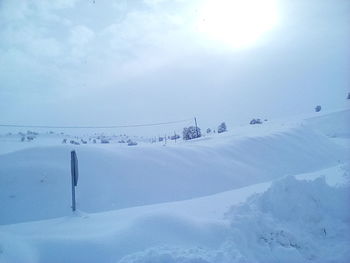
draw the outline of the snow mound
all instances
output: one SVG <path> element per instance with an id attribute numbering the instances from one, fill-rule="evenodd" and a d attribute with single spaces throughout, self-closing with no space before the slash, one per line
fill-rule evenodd
<path id="1" fill-rule="evenodd" d="M 313 181 L 298 180 L 293 177 L 287 177 L 276 182 L 264 193 L 254 195 L 243 204 L 233 207 L 225 216 L 231 223 L 228 236 L 217 248 L 201 247 L 189 247 L 163 246 L 150 248 L 139 252 L 128 255 L 121 259 L 118 263 L 232 263 L 239 262 L 243 263 L 266 262 L 296 262 L 300 263 L 305 262 L 348 262 L 350 255 L 349 247 L 350 237 L 350 213 L 348 209 L 350 186 L 332 187 L 326 184 L 324 178 L 319 178 Z"/>
<path id="2" fill-rule="evenodd" d="M 273 184 L 265 193 L 251 197 L 245 204 L 234 208 L 226 215 L 231 219 L 232 233 L 231 240 L 239 251 L 251 262 L 306 262 L 310 261 L 317 262 L 348 262 L 350 255 L 348 247 L 350 240 L 350 212 L 348 208 L 348 202 L 350 198 L 350 187 L 331 187 L 327 185 L 324 178 L 319 178 L 313 181 L 297 180 L 293 177 L 288 177 Z"/>

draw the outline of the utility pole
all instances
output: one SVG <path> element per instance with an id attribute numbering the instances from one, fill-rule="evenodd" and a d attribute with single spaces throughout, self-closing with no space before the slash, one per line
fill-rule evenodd
<path id="1" fill-rule="evenodd" d="M 195 124 L 196 130 L 196 134 L 198 139 L 199 135 L 198 130 L 196 117 L 194 117 Z"/>

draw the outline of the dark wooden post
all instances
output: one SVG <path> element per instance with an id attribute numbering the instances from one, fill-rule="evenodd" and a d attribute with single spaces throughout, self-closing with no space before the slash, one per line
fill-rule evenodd
<path id="1" fill-rule="evenodd" d="M 77 156 L 75 150 L 71 151 L 71 172 L 72 190 L 72 211 L 75 211 L 76 209 L 76 205 L 75 190 L 76 185 L 77 187 L 78 177 L 78 161 Z"/>

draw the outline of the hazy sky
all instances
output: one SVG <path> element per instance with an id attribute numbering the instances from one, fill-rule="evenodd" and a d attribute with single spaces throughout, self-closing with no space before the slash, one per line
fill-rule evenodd
<path id="1" fill-rule="evenodd" d="M 232 125 L 248 121 L 253 117 L 270 118 L 313 111 L 315 105 L 320 104 L 325 109 L 343 108 L 348 103 L 345 98 L 350 86 L 350 1 L 346 0 L 241 0 L 231 0 L 202 1 L 198 0 L 128 0 L 0 0 L 0 123 L 59 125 L 99 125 L 128 124 L 177 120 L 197 116 L 203 128 L 216 125 L 223 120 Z"/>

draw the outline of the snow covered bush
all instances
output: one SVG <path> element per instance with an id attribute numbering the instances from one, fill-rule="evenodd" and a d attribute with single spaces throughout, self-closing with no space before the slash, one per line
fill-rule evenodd
<path id="1" fill-rule="evenodd" d="M 218 129 L 218 133 L 226 132 L 227 130 L 227 128 L 225 122 L 222 122 L 218 127 L 217 131 Z"/>
<path id="2" fill-rule="evenodd" d="M 137 145 L 137 142 L 133 141 L 130 139 L 127 140 L 127 145 L 129 146 L 133 146 Z"/>
<path id="3" fill-rule="evenodd" d="M 195 126 L 185 127 L 183 130 L 183 139 L 186 140 L 190 140 L 192 139 L 201 137 L 201 131 L 199 127 L 196 128 Z"/>
<path id="4" fill-rule="evenodd" d="M 27 136 L 26 139 L 27 137 L 27 141 L 32 141 L 37 137 L 33 136 Z"/>
<path id="5" fill-rule="evenodd" d="M 180 138 L 180 135 L 176 134 L 173 135 L 173 137 L 172 135 L 170 139 L 172 140 L 176 140 Z"/>
<path id="6" fill-rule="evenodd" d="M 262 124 L 262 122 L 260 118 L 256 118 L 258 119 L 252 119 L 250 122 L 250 124 L 254 125 L 255 124 Z"/>
<path id="7" fill-rule="evenodd" d="M 320 112 L 321 110 L 321 106 L 319 105 L 318 104 L 315 108 L 315 112 Z"/>
<path id="8" fill-rule="evenodd" d="M 27 135 L 31 135 L 36 136 L 40 134 L 37 132 L 32 131 L 28 130 L 27 133 Z"/>
<path id="9" fill-rule="evenodd" d="M 101 139 L 101 144 L 109 144 L 110 142 L 108 139 L 104 138 Z"/>
<path id="10" fill-rule="evenodd" d="M 206 133 L 209 134 L 211 133 L 211 129 L 209 128 L 207 128 Z"/>

